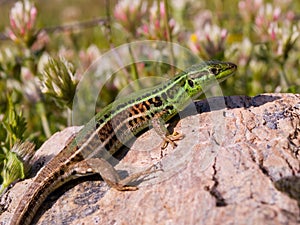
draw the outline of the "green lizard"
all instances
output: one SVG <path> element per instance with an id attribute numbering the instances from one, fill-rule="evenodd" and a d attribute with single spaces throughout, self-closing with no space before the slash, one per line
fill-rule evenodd
<path id="1" fill-rule="evenodd" d="M 143 172 L 138 173 L 121 180 L 111 164 L 106 161 L 107 158 L 104 153 L 112 155 L 118 151 L 124 143 L 128 142 L 132 137 L 146 128 L 151 124 L 156 131 L 161 135 L 165 142 L 175 146 L 174 141 L 181 139 L 183 135 L 177 134 L 169 134 L 163 124 L 187 106 L 189 100 L 197 97 L 207 89 L 212 86 L 215 80 L 221 82 L 236 71 L 237 65 L 228 62 L 208 61 L 192 67 L 164 83 L 144 91 L 137 95 L 130 95 L 124 99 L 120 99 L 109 105 L 105 108 L 86 124 L 79 132 L 72 141 L 70 141 L 60 153 L 56 156 L 43 168 L 39 172 L 25 194 L 21 199 L 11 220 L 10 225 L 29 225 L 38 209 L 47 196 L 53 191 L 63 184 L 79 176 L 84 176 L 99 173 L 102 177 L 110 186 L 119 190 L 136 190 L 136 186 L 128 186 L 127 184 L 134 179 L 142 175 L 150 172 L 151 168 Z"/>

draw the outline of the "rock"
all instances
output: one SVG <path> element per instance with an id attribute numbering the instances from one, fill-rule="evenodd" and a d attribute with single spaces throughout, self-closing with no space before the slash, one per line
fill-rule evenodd
<path id="1" fill-rule="evenodd" d="M 177 142 L 178 146 L 173 149 L 170 145 L 164 150 L 160 150 L 161 140 L 153 129 L 146 132 L 130 145 L 131 150 L 125 149 L 123 153 L 117 156 L 123 159 L 115 166 L 124 175 L 140 171 L 160 161 L 163 170 L 151 174 L 138 181 L 139 190 L 135 191 L 120 192 L 110 188 L 97 175 L 74 181 L 60 188 L 49 196 L 35 217 L 34 224 L 206 224 L 299 224 L 300 220 L 300 155 L 300 94 L 266 94 L 253 97 L 237 96 L 213 98 L 197 102 L 196 107 L 190 106 L 178 116 L 182 119 L 174 119 L 169 127 L 185 135 L 184 139 Z M 5 197 L 10 200 L 9 209 L 0 216 L 0 221 L 8 221 L 12 214 L 19 200 L 32 180 L 28 179 L 15 185 Z M 39 152 L 37 158 L 45 159 L 46 155 L 55 155 L 58 148 L 62 149 L 68 137 L 74 132 L 69 128 L 46 142 L 48 153 Z M 114 163 L 118 162 L 117 157 Z"/>

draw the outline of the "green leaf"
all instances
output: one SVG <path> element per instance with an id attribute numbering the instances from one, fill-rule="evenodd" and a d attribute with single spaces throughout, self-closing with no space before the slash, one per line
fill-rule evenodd
<path id="1" fill-rule="evenodd" d="M 5 142 L 5 146 L 9 149 L 19 140 L 23 140 L 24 133 L 26 129 L 26 125 L 27 125 L 25 118 L 22 116 L 22 112 L 18 113 L 17 112 L 15 108 L 11 97 L 9 95 L 8 98 L 8 105 L 7 110 L 2 121 L 2 125 L 6 131 L 7 136 Z M 0 137 L 4 136 L 5 131 L 2 130 L 0 133 Z"/>

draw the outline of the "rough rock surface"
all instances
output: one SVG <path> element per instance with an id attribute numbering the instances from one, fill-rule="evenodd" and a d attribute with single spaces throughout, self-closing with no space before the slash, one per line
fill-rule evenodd
<path id="1" fill-rule="evenodd" d="M 296 224 L 300 223 L 300 102 L 300 95 L 286 94 L 265 94 L 254 97 L 234 96 L 222 98 L 214 98 L 196 103 L 197 111 L 191 106 L 178 116 L 182 119 L 173 121 L 170 126 L 174 130 L 184 134 L 186 138 L 177 142 L 178 146 L 174 150 L 170 145 L 164 150 L 160 150 L 161 140 L 152 129 L 143 134 L 132 144 L 131 148 L 116 167 L 124 175 L 142 170 L 159 161 L 164 171 L 158 171 L 138 181 L 139 190 L 130 192 L 120 192 L 110 188 L 97 176 L 78 180 L 64 186 L 50 195 L 41 208 L 36 216 L 34 224 L 161 224 Z M 31 182 L 31 179 L 18 183 L 11 189 L 6 197 L 9 207 L 0 217 L 1 224 L 6 224 L 23 193 Z M 57 151 L 61 149 L 74 130 L 67 129 L 54 136 L 45 143 L 44 150 L 39 152 L 37 158 L 47 161 L 46 155 L 55 155 Z M 41 161 L 35 165 L 40 166 Z"/>

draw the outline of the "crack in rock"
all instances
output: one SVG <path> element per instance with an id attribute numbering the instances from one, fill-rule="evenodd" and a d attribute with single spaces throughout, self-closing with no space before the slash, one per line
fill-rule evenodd
<path id="1" fill-rule="evenodd" d="M 212 179 L 214 182 L 213 186 L 210 189 L 208 186 L 208 190 L 211 195 L 216 199 L 216 206 L 219 207 L 223 207 L 227 206 L 226 200 L 224 199 L 222 195 L 217 189 L 219 182 L 217 178 L 216 177 L 217 172 L 216 167 L 216 158 L 215 158 L 213 166 L 212 165 L 214 172 L 212 178 Z"/>

